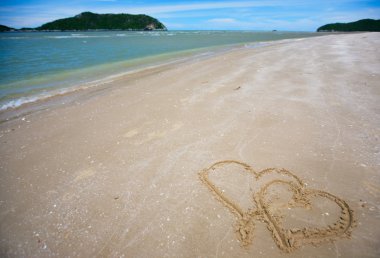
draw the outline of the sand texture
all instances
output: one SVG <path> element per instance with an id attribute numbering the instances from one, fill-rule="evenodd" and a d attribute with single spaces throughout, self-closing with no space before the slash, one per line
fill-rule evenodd
<path id="1" fill-rule="evenodd" d="M 380 48 L 380 33 L 356 33 L 324 36 L 313 38 L 282 41 L 258 48 L 244 47 L 209 56 L 201 56 L 181 62 L 152 68 L 116 78 L 100 87 L 53 99 L 54 105 L 32 106 L 12 112 L 15 118 L 6 120 L 10 113 L 0 113 L 0 257 L 380 257 Z"/>
<path id="2" fill-rule="evenodd" d="M 267 227 L 272 233 L 274 240 L 280 249 L 286 252 L 291 252 L 302 246 L 303 243 L 309 243 L 315 245 L 319 245 L 326 241 L 333 241 L 340 237 L 350 237 L 352 229 L 356 225 L 353 212 L 347 203 L 339 198 L 329 193 L 323 191 L 312 189 L 307 189 L 307 185 L 300 180 L 296 175 L 284 169 L 268 168 L 259 172 L 254 171 L 252 167 L 239 161 L 226 160 L 215 163 L 209 168 L 205 169 L 200 172 L 200 178 L 216 197 L 223 204 L 233 212 L 239 219 L 235 229 L 242 246 L 246 246 L 252 243 L 252 237 L 255 220 L 260 220 L 267 224 Z M 324 228 L 310 228 L 304 227 L 301 229 L 285 229 L 283 221 L 284 215 L 278 215 L 273 208 L 274 200 L 266 201 L 268 193 L 270 188 L 279 184 L 285 185 L 292 194 L 291 198 L 286 202 L 280 202 L 284 208 L 291 209 L 296 207 L 310 210 L 314 209 L 311 200 L 312 197 L 321 197 L 329 200 L 339 206 L 340 212 L 336 214 L 337 220 L 333 223 Z M 240 166 L 241 171 L 253 175 L 252 181 L 260 181 L 269 175 L 272 175 L 272 179 L 260 188 L 250 190 L 256 190 L 252 197 L 255 204 L 254 208 L 249 209 L 245 212 L 235 201 L 226 196 L 224 189 L 220 189 L 210 180 L 209 173 L 216 171 L 222 166 L 227 166 L 232 164 Z M 274 191 L 273 195 L 275 199 L 280 199 L 284 192 L 279 193 Z M 229 167 L 223 169 L 229 173 L 237 169 Z M 284 181 L 283 177 L 287 178 Z"/>

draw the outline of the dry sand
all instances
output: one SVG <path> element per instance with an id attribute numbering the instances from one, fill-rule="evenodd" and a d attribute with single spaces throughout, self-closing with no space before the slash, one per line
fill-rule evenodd
<path id="1" fill-rule="evenodd" d="M 380 33 L 360 33 L 285 41 L 261 48 L 242 48 L 207 58 L 190 60 L 179 65 L 164 66 L 119 78 L 102 89 L 82 92 L 82 96 L 48 108 L 0 123 L 0 256 L 21 257 L 250 257 L 380 257 L 380 143 Z M 212 169 L 213 163 L 225 160 L 244 162 L 221 163 Z M 216 188 L 224 197 L 215 195 Z M 213 192 L 207 181 L 216 187 Z M 223 197 L 233 205 L 223 202 Z"/>

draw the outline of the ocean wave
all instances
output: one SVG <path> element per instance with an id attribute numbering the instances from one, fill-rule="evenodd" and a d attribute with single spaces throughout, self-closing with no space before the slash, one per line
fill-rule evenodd
<path id="1" fill-rule="evenodd" d="M 0 106 L 0 111 L 4 111 L 8 109 L 12 109 L 17 108 L 23 105 L 32 103 L 46 100 L 53 97 L 63 95 L 81 90 L 83 90 L 102 85 L 110 83 L 114 81 L 113 78 L 116 76 L 109 76 L 102 79 L 90 81 L 79 85 L 66 88 L 62 88 L 54 90 L 45 91 L 41 93 L 35 94 L 30 96 L 26 96 L 15 99 L 12 99 L 5 102 Z"/>
<path id="2" fill-rule="evenodd" d="M 21 39 L 26 39 L 30 37 L 0 37 L 0 39 L 10 39 L 14 40 Z"/>
<path id="3" fill-rule="evenodd" d="M 156 32 L 152 32 L 152 33 L 147 34 L 148 36 L 157 37 L 161 36 L 161 33 Z"/>
<path id="4" fill-rule="evenodd" d="M 29 103 L 34 102 L 40 99 L 36 96 L 32 97 L 22 97 L 18 99 L 12 100 L 9 101 L 4 104 L 0 107 L 0 111 L 3 111 L 12 108 L 16 108 L 24 104 L 25 104 Z"/>
<path id="5" fill-rule="evenodd" d="M 79 38 L 108 38 L 112 36 L 108 35 L 99 35 L 95 36 L 83 35 L 79 35 L 81 34 L 76 35 L 72 34 L 73 35 L 56 36 L 45 36 L 45 38 L 56 39 L 62 39 Z"/>

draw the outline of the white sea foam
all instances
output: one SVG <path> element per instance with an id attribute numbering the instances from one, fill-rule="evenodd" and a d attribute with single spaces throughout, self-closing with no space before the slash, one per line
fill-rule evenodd
<path id="1" fill-rule="evenodd" d="M 153 64 L 148 66 L 144 66 L 140 68 L 136 68 L 131 70 L 110 75 L 104 78 L 81 83 L 75 86 L 46 91 L 36 94 L 29 96 L 22 97 L 15 99 L 13 99 L 0 103 L 0 111 L 4 111 L 8 109 L 12 109 L 17 108 L 23 105 L 46 100 L 53 97 L 91 88 L 96 87 L 107 84 L 113 82 L 117 78 L 140 71 L 146 69 L 151 69 L 159 66 L 163 64 L 170 64 L 184 60 L 190 57 L 183 57 L 181 58 L 177 58 L 170 60 L 170 59 L 164 63 L 160 62 L 157 64 Z M 214 53 L 209 51 L 193 55 L 193 58 L 197 58 L 205 56 Z"/>
<path id="2" fill-rule="evenodd" d="M 93 36 L 87 35 L 83 35 L 77 34 L 79 35 L 71 34 L 73 35 L 56 36 L 45 36 L 45 38 L 56 39 L 62 39 L 79 38 L 108 38 L 112 36 L 108 35 L 101 35 Z"/>
<path id="3" fill-rule="evenodd" d="M 0 37 L 0 39 L 10 39 L 14 40 L 21 39 L 26 39 L 30 37 L 19 37 L 15 36 L 17 37 Z"/>
<path id="4" fill-rule="evenodd" d="M 0 106 L 0 111 L 3 111 L 9 109 L 17 108 L 25 104 L 41 101 L 48 99 L 52 97 L 62 95 L 80 90 L 82 90 L 102 85 L 113 82 L 113 77 L 115 76 L 110 76 L 103 79 L 96 80 L 84 83 L 77 86 L 75 86 L 67 88 L 63 88 L 55 90 L 50 90 L 50 91 L 37 94 L 30 96 L 21 97 L 17 99 L 13 99 L 6 102 Z"/>
<path id="5" fill-rule="evenodd" d="M 9 101 L 4 104 L 0 107 L 0 111 L 6 110 L 12 108 L 16 108 L 24 104 L 25 104 L 37 101 L 37 100 L 42 99 L 37 96 L 32 96 L 34 97 L 22 97 L 18 99 L 12 100 Z"/>
<path id="6" fill-rule="evenodd" d="M 251 32 L 252 36 L 241 38 L 235 37 L 236 32 L 194 31 L 172 31 L 168 32 L 160 31 L 151 31 L 128 32 L 117 31 L 113 32 L 78 32 L 36 33 L 9 35 L 5 36 L 1 35 L 0 39 L 7 39 L 22 40 L 26 38 L 35 39 L 44 39 L 53 45 L 52 53 L 59 50 L 58 54 L 53 58 L 49 56 L 34 55 L 34 53 L 40 53 L 41 43 L 27 40 L 14 52 L 24 58 L 19 59 L 25 63 L 15 62 L 10 58 L 8 63 L 3 63 L 4 71 L 1 77 L 5 77 L 4 84 L 9 92 L 4 91 L 4 96 L 0 102 L 0 111 L 19 107 L 26 103 L 34 102 L 76 90 L 100 85 L 103 81 L 93 81 L 89 83 L 83 83 L 83 81 L 102 77 L 111 73 L 115 74 L 121 71 L 130 71 L 135 68 L 143 67 L 148 68 L 146 64 L 158 63 L 167 58 L 179 58 L 174 54 L 178 51 L 184 51 L 196 58 L 214 54 L 210 52 L 194 55 L 196 51 L 206 52 L 208 47 L 217 47 L 212 44 L 201 44 L 198 39 L 205 37 L 210 34 L 214 38 L 219 35 L 230 40 L 230 44 L 239 44 L 239 47 L 256 48 L 270 43 L 245 43 L 250 41 L 263 40 L 277 40 L 283 37 L 272 36 L 278 34 L 268 33 L 263 38 L 259 32 L 259 36 Z M 118 61 L 119 57 L 115 57 L 113 51 L 105 51 L 99 55 L 93 55 L 91 51 L 93 45 L 97 50 L 98 44 L 86 46 L 86 51 L 78 52 L 75 48 L 80 44 L 90 43 L 92 38 L 116 38 L 118 37 L 127 37 L 119 40 L 95 40 L 106 49 L 122 50 L 125 61 Z M 180 43 L 184 36 L 188 37 L 190 45 L 187 50 L 177 46 L 182 44 L 173 44 L 173 49 L 161 48 L 161 44 L 166 44 L 165 37 L 177 35 Z M 157 37 L 157 50 L 150 53 L 155 58 L 140 61 L 141 56 L 133 54 L 135 49 L 138 53 L 147 53 L 139 49 L 151 45 L 150 37 Z M 120 44 L 120 40 L 126 40 L 130 37 L 136 37 L 137 39 L 132 40 L 127 52 L 125 48 L 126 44 Z M 77 39 L 78 44 L 72 45 L 65 49 L 65 39 Z M 83 61 L 83 65 L 74 66 L 77 59 Z M 20 80 L 9 79 L 16 74 Z M 36 51 L 22 51 L 25 49 L 32 49 Z M 66 87 L 66 89 L 58 90 L 58 87 Z M 79 53 L 74 58 L 72 53 Z M 176 37 L 171 41 L 176 42 Z M 34 76 L 39 73 L 42 76 Z M 27 65 L 27 70 L 23 68 Z"/>

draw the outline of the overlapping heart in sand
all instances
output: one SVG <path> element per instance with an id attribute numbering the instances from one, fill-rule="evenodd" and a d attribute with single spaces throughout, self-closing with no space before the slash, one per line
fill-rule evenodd
<path id="1" fill-rule="evenodd" d="M 268 228 L 272 233 L 273 238 L 278 247 L 283 251 L 287 252 L 291 252 L 306 244 L 318 245 L 328 241 L 333 241 L 341 237 L 350 237 L 352 229 L 355 225 L 355 221 L 353 212 L 345 201 L 336 196 L 324 191 L 313 189 L 309 189 L 304 182 L 295 175 L 289 171 L 284 169 L 270 168 L 257 172 L 249 165 L 238 161 L 228 160 L 224 160 L 213 164 L 199 173 L 200 178 L 204 184 L 208 187 L 218 200 L 237 216 L 238 220 L 235 227 L 237 235 L 243 246 L 247 246 L 252 243 L 255 224 L 255 222 L 260 221 L 266 223 Z M 316 200 L 321 200 L 329 204 L 325 207 L 333 207 L 339 211 L 336 215 L 335 221 L 330 224 L 318 227 L 311 227 L 305 226 L 301 228 L 286 228 L 283 222 L 285 218 L 274 211 L 271 193 L 277 189 L 281 189 L 286 192 L 289 197 L 285 206 L 289 209 L 295 207 L 312 210 Z M 242 171 L 251 175 L 251 178 L 257 182 L 263 181 L 263 184 L 258 189 L 254 189 L 251 198 L 254 207 L 245 210 L 234 200 L 226 194 L 224 190 L 217 186 L 211 180 L 209 175 L 220 172 L 223 168 L 228 170 L 231 165 L 236 166 Z M 325 214 L 329 214 L 327 210 Z"/>

